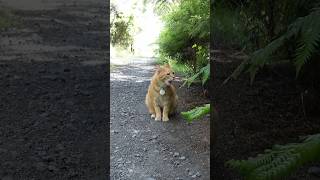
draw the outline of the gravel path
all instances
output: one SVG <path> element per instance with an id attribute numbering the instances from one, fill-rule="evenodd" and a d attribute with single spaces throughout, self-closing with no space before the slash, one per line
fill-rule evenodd
<path id="1" fill-rule="evenodd" d="M 117 66 L 111 74 L 111 130 L 110 134 L 111 138 L 111 179 L 128 179 L 132 180 L 155 179 L 159 180 L 192 179 L 209 179 L 209 148 L 210 144 L 209 127 L 209 118 L 189 124 L 178 115 L 167 122 L 157 122 L 151 119 L 144 104 L 144 100 L 148 85 L 153 72 L 152 60 L 137 58 L 139 59 L 132 59 L 130 65 L 121 66 Z M 201 89 L 198 87 L 192 87 L 188 89 L 184 88 L 177 89 L 180 99 L 178 111 L 185 110 L 208 101 L 201 97 Z M 176 87 L 180 84 L 177 82 Z"/>
<path id="2" fill-rule="evenodd" d="M 61 0 L 36 2 L 28 0 L 21 2 L 14 0 L 6 0 L 1 2 L 8 4 L 12 8 L 11 12 L 19 19 L 18 27 L 1 31 L 0 42 L 0 179 L 12 180 L 51 179 L 107 179 L 107 161 L 108 157 L 107 120 L 108 106 L 106 100 L 108 96 L 106 60 L 108 56 L 106 30 L 107 6 L 104 1 L 79 0 L 66 2 Z"/>

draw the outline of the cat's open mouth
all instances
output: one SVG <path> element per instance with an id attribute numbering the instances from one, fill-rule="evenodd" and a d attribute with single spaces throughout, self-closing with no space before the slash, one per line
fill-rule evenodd
<path id="1" fill-rule="evenodd" d="M 173 80 L 169 80 L 165 81 L 165 84 L 167 85 L 171 85 Z"/>

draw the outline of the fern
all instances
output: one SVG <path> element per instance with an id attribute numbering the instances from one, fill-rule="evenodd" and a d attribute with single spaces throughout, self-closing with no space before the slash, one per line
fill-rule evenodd
<path id="1" fill-rule="evenodd" d="M 181 112 L 181 114 L 188 122 L 192 122 L 193 120 L 198 119 L 210 113 L 210 104 L 207 104 L 201 107 L 197 107 L 189 111 L 185 112 Z"/>
<path id="2" fill-rule="evenodd" d="M 238 171 L 241 174 L 248 180 L 253 180 L 257 179 L 262 180 L 280 179 L 289 175 L 295 170 L 301 166 L 309 162 L 316 161 L 320 161 L 320 134 L 316 134 L 308 136 L 302 143 L 295 143 L 284 145 L 276 145 L 270 150 L 265 150 L 265 154 L 260 154 L 254 158 L 250 158 L 247 160 L 231 160 L 226 163 L 227 166 Z"/>
<path id="3" fill-rule="evenodd" d="M 278 38 L 274 40 L 265 47 L 254 52 L 249 58 L 249 59 L 242 62 L 225 82 L 226 83 L 228 79 L 232 78 L 235 79 L 244 71 L 250 74 L 251 83 L 253 82 L 257 72 L 260 69 L 266 65 L 274 62 L 277 58 L 273 55 L 284 46 L 284 44 L 293 38 L 298 42 L 298 46 L 295 53 L 295 57 L 293 59 L 293 63 L 296 67 L 296 76 L 298 76 L 301 69 L 307 61 L 311 59 L 312 55 L 318 51 L 317 48 L 319 46 L 320 34 L 320 9 L 314 9 L 310 14 L 304 17 L 300 17 L 293 23 L 289 26 L 287 31 L 283 35 Z"/>
<path id="4" fill-rule="evenodd" d="M 201 78 L 202 84 L 203 85 L 207 82 L 210 76 L 210 63 L 208 63 L 205 67 L 201 68 L 197 73 L 190 77 L 185 79 L 184 84 L 183 82 L 182 86 L 188 85 L 189 88 L 191 84 L 195 82 L 198 78 Z"/>

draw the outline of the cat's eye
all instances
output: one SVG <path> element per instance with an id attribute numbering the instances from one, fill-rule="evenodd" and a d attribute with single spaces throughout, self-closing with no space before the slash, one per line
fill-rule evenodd
<path id="1" fill-rule="evenodd" d="M 167 75 L 170 75 L 170 73 L 167 73 Z"/>
<path id="2" fill-rule="evenodd" d="M 176 74 L 174 72 L 171 73 Z"/>

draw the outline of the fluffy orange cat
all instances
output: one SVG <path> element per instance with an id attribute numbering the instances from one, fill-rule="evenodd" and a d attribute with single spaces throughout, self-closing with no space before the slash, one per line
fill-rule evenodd
<path id="1" fill-rule="evenodd" d="M 155 118 L 156 121 L 160 121 L 161 119 L 164 121 L 169 121 L 169 115 L 174 114 L 176 110 L 177 106 L 178 96 L 176 95 L 176 91 L 174 85 L 173 87 L 172 82 L 175 78 L 175 77 L 174 73 L 169 65 L 164 65 L 166 66 L 160 67 L 158 66 L 156 71 L 152 78 L 151 82 L 149 86 L 145 101 L 146 104 L 151 115 L 151 118 Z"/>

